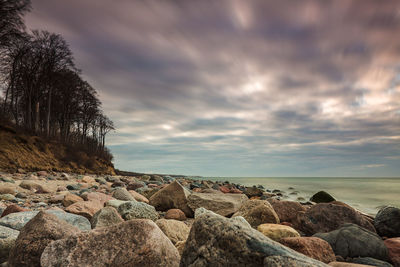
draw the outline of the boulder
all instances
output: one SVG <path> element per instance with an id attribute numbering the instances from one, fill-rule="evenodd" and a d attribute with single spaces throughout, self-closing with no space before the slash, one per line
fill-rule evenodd
<path id="1" fill-rule="evenodd" d="M 328 264 L 330 265 L 328 266 L 339 267 L 371 267 L 370 265 L 358 264 L 354 263 L 342 262 L 332 262 Z"/>
<path id="2" fill-rule="evenodd" d="M 188 205 L 188 197 L 190 193 L 187 189 L 182 186 L 178 181 L 174 181 L 174 182 L 168 185 L 162 189 L 153 194 L 149 199 L 149 203 L 157 209 L 155 210 L 165 211 L 169 209 L 175 208 L 180 209 L 184 212 L 187 217 L 193 217 L 193 212 Z"/>
<path id="3" fill-rule="evenodd" d="M 192 210 L 196 210 L 198 208 L 202 207 L 223 216 L 229 216 L 233 214 L 238 211 L 241 206 L 248 200 L 247 196 L 243 194 L 233 194 L 229 193 L 225 194 L 203 193 L 192 193 L 188 198 L 188 205 Z"/>
<path id="4" fill-rule="evenodd" d="M 64 197 L 62 201 L 63 206 L 66 207 L 67 207 L 77 202 L 83 201 L 83 199 L 81 197 L 74 194 L 69 193 L 65 195 L 64 196 Z"/>
<path id="5" fill-rule="evenodd" d="M 266 223 L 280 223 L 278 216 L 268 201 L 264 200 L 247 200 L 232 217 L 241 216 L 246 219 L 246 220 L 252 227 L 257 228 L 258 225 Z"/>
<path id="6" fill-rule="evenodd" d="M 271 257 L 266 257 L 264 260 L 264 265 L 262 266 L 269 267 L 303 267 L 318 266 L 316 265 L 310 265 L 310 262 L 306 260 L 300 259 L 296 259 L 292 257 L 288 256 L 269 256 Z M 321 262 L 321 264 L 326 265 Z"/>
<path id="7" fill-rule="evenodd" d="M 2 263 L 8 260 L 10 250 L 12 249 L 19 234 L 19 231 L 13 229 L 8 227 L 2 226 L 0 226 L 0 262 Z"/>
<path id="8" fill-rule="evenodd" d="M 287 237 L 279 240 L 280 243 L 294 250 L 307 256 L 326 263 L 332 262 L 336 260 L 335 255 L 329 243 L 322 239 L 315 237 Z"/>
<path id="9" fill-rule="evenodd" d="M 393 267 L 393 265 L 387 262 L 376 259 L 369 257 L 362 257 L 358 258 L 355 258 L 351 260 L 352 263 L 368 265 L 369 266 L 387 267 Z"/>
<path id="10" fill-rule="evenodd" d="M 303 232 L 307 235 L 312 235 L 316 233 L 322 233 L 332 231 L 338 229 L 342 225 L 346 223 L 351 223 L 356 224 L 370 231 L 375 232 L 373 225 L 363 216 L 357 211 L 349 206 L 339 205 L 331 203 L 319 203 L 311 207 L 304 212 L 299 212 L 296 219 L 293 223 L 294 228 L 299 230 Z"/>
<path id="11" fill-rule="evenodd" d="M 392 263 L 393 261 L 394 266 L 399 267 L 400 265 L 400 238 L 392 238 L 384 240 L 384 243 L 388 250 L 389 257 L 391 261 Z"/>
<path id="12" fill-rule="evenodd" d="M 336 200 L 334 198 L 328 193 L 324 191 L 319 191 L 310 198 L 310 201 L 317 203 L 328 203 Z"/>
<path id="13" fill-rule="evenodd" d="M 17 190 L 16 190 L 15 186 L 11 186 L 2 184 L 0 186 L 0 194 L 9 194 L 13 195 L 17 194 Z"/>
<path id="14" fill-rule="evenodd" d="M 183 253 L 183 252 L 185 245 L 186 241 L 178 241 L 175 245 L 175 246 L 177 249 L 180 255 L 184 254 Z"/>
<path id="15" fill-rule="evenodd" d="M 36 266 L 40 266 L 40 256 L 47 245 L 55 240 L 62 239 L 79 232 L 79 229 L 59 219 L 55 215 L 45 212 L 40 212 L 22 228 L 13 248 L 10 252 L 8 263 L 10 267 Z"/>
<path id="16" fill-rule="evenodd" d="M 112 195 L 115 199 L 126 201 L 135 201 L 134 197 L 124 188 L 120 187 L 115 189 Z"/>
<path id="17" fill-rule="evenodd" d="M 105 206 L 109 206 L 113 207 L 118 210 L 118 207 L 123 204 L 128 202 L 129 201 L 124 201 L 113 199 L 108 201 L 105 204 Z"/>
<path id="18" fill-rule="evenodd" d="M 103 208 L 96 212 L 92 218 L 91 219 L 91 225 L 92 229 L 96 228 L 105 227 L 120 223 L 124 221 L 114 207 L 109 206 Z"/>
<path id="19" fill-rule="evenodd" d="M 28 180 L 24 180 L 18 185 L 22 188 L 33 191 L 37 193 L 51 193 L 51 190 L 45 186 L 42 185 L 36 182 Z"/>
<path id="20" fill-rule="evenodd" d="M 159 216 L 154 207 L 145 203 L 141 202 L 131 201 L 127 201 L 129 202 L 124 203 L 118 207 L 118 213 L 121 215 L 124 220 L 141 219 L 149 219 L 155 221 L 159 218 Z"/>
<path id="21" fill-rule="evenodd" d="M 147 198 L 133 190 L 130 190 L 129 192 L 134 199 L 135 200 L 141 202 L 143 202 L 149 204 L 149 200 Z"/>
<path id="22" fill-rule="evenodd" d="M 163 232 L 171 241 L 174 245 L 178 242 L 182 241 L 186 241 L 187 238 L 190 230 L 190 228 L 183 222 L 171 219 L 160 219 L 156 221 L 157 226 L 158 226 Z"/>
<path id="23" fill-rule="evenodd" d="M 196 211 L 195 220 L 189 234 L 182 256 L 180 266 L 194 266 L 198 267 L 207 266 L 263 266 L 264 259 L 274 256 L 285 256 L 290 258 L 297 263 L 306 263 L 310 266 L 326 266 L 325 264 L 305 256 L 286 247 L 272 240 L 261 233 L 254 229 L 240 216 L 229 219 L 201 208 Z"/>
<path id="24" fill-rule="evenodd" d="M 157 226 L 153 221 L 145 219 L 139 219 L 137 220 L 132 220 L 105 228 L 96 229 L 89 232 L 85 232 L 60 240 L 53 242 L 46 247 L 41 257 L 41 267 L 68 266 L 107 266 L 111 267 L 128 266 L 179 266 L 180 257 L 178 251 L 170 241 Z"/>
<path id="25" fill-rule="evenodd" d="M 88 192 L 84 193 L 80 196 L 86 201 L 99 201 L 103 206 L 107 201 L 111 200 L 115 199 L 114 198 L 110 196 L 100 192 Z"/>
<path id="26" fill-rule="evenodd" d="M 304 206 L 297 202 L 293 201 L 282 201 L 270 198 L 271 199 L 267 199 L 272 206 L 274 210 L 277 214 L 281 222 L 287 222 L 291 223 L 296 220 L 297 216 L 297 214 L 301 212 L 305 212 L 307 210 Z"/>
<path id="27" fill-rule="evenodd" d="M 379 210 L 374 220 L 374 225 L 377 231 L 380 236 L 391 237 L 400 237 L 400 209 L 395 207 L 388 206 Z"/>
<path id="28" fill-rule="evenodd" d="M 17 230 L 21 230 L 25 225 L 30 220 L 37 215 L 38 211 L 26 211 L 24 212 L 12 213 L 0 219 L 0 225 L 1 225 Z M 61 210 L 49 210 L 45 211 L 56 216 L 61 220 L 65 221 L 70 224 L 78 228 L 83 231 L 90 230 L 91 228 L 90 223 L 85 217 L 65 212 Z"/>
<path id="29" fill-rule="evenodd" d="M 12 205 L 8 205 L 6 209 L 2 212 L 1 217 L 3 217 L 9 214 L 14 213 L 25 211 L 29 211 L 29 209 L 26 209 L 15 204 L 10 204 Z"/>
<path id="30" fill-rule="evenodd" d="M 144 182 L 140 181 L 131 181 L 133 182 L 129 182 L 129 184 L 127 186 L 127 190 L 135 190 L 142 187 L 144 187 L 147 185 Z"/>
<path id="31" fill-rule="evenodd" d="M 296 230 L 291 227 L 283 225 L 275 224 L 260 224 L 257 228 L 257 230 L 261 232 L 264 235 L 270 238 L 275 241 L 279 241 L 283 238 L 290 237 L 300 237 L 300 235 Z"/>
<path id="32" fill-rule="evenodd" d="M 96 201 L 92 200 L 94 201 L 80 201 L 73 204 L 69 206 L 65 209 L 67 212 L 83 216 L 90 220 L 95 213 L 103 207 L 103 206 L 100 201 Z"/>
<path id="33" fill-rule="evenodd" d="M 384 243 L 379 236 L 375 233 L 367 230 L 355 224 L 344 224 L 340 229 L 325 233 L 318 233 L 313 236 L 323 239 L 328 242 L 331 246 L 336 255 L 340 255 L 344 258 L 351 257 L 351 258 L 358 257 L 370 257 L 383 260 L 385 261 L 389 260 L 388 251 Z"/>
<path id="34" fill-rule="evenodd" d="M 261 189 L 256 187 L 257 186 L 252 186 L 254 187 L 246 187 L 243 193 L 249 198 L 254 197 L 261 197 L 263 194 L 264 190 Z"/>
<path id="35" fill-rule="evenodd" d="M 165 219 L 172 219 L 182 221 L 186 220 L 187 218 L 184 212 L 179 209 L 170 209 L 166 212 L 165 217 Z"/>

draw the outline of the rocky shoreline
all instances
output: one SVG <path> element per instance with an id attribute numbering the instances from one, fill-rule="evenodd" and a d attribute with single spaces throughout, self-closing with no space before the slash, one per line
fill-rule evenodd
<path id="1" fill-rule="evenodd" d="M 16 174 L 0 173 L 0 266 L 225 266 L 400 266 L 400 209 L 393 207 L 383 207 L 375 217 L 364 214 L 344 203 L 336 200 L 325 192 L 318 192 L 310 199 L 301 202 L 282 200 L 279 191 L 259 186 L 247 187 L 227 182 L 217 182 L 164 175 L 119 176 L 101 175 L 81 175 L 41 171 L 26 173 L 20 169 Z"/>

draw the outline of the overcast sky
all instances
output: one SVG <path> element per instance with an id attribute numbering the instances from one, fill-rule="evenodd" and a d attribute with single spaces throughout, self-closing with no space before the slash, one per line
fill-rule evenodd
<path id="1" fill-rule="evenodd" d="M 98 90 L 106 114 L 114 121 L 117 131 L 108 136 L 107 143 L 114 155 L 116 168 L 133 171 L 213 176 L 400 176 L 400 0 L 329 1 L 283 0 L 238 1 L 200 0 L 178 1 L 90 0 L 33 0 L 33 10 L 27 17 L 28 29 L 42 29 L 62 34 L 69 44 L 84 78 Z"/>

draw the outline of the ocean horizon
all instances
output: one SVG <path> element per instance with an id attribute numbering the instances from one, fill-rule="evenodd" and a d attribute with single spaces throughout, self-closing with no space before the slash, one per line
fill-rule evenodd
<path id="1" fill-rule="evenodd" d="M 214 181 L 228 181 L 232 183 L 240 184 L 246 186 L 260 185 L 264 186 L 266 190 L 281 190 L 283 195 L 281 199 L 286 200 L 300 201 L 301 202 L 309 200 L 311 196 L 319 191 L 325 191 L 332 195 L 336 200 L 341 201 L 363 212 L 374 216 L 382 206 L 391 206 L 400 207 L 400 177 L 201 177 L 204 179 Z"/>

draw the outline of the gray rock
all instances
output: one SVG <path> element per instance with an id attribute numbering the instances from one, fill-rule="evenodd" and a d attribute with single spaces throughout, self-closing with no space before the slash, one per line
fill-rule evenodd
<path id="1" fill-rule="evenodd" d="M 377 231 L 380 236 L 391 237 L 400 237 L 400 209 L 395 207 L 388 206 L 379 210 L 374 220 L 374 225 Z"/>
<path id="2" fill-rule="evenodd" d="M 85 232 L 60 240 L 55 241 L 46 247 L 41 256 L 41 267 L 72 266 L 106 266 L 110 267 L 131 266 L 163 266 L 174 267 L 179 266 L 179 254 L 177 250 L 171 242 L 162 232 L 152 220 L 141 219 L 124 222 L 120 224 Z"/>
<path id="3" fill-rule="evenodd" d="M 37 215 L 38 211 L 26 211 L 24 212 L 12 213 L 0 219 L 0 225 L 2 225 L 16 230 L 20 230 L 30 220 Z M 89 220 L 82 216 L 73 214 L 58 210 L 46 210 L 48 213 L 56 215 L 59 219 L 65 221 L 70 224 L 78 228 L 83 231 L 91 230 L 91 226 Z"/>
<path id="4" fill-rule="evenodd" d="M 271 261 L 272 260 L 264 259 L 273 256 L 285 256 L 300 264 L 308 263 L 308 266 L 328 266 L 323 263 L 305 256 L 270 239 L 251 227 L 241 216 L 230 219 L 224 217 L 203 209 L 198 210 L 195 215 L 195 220 L 193 224 L 183 252 L 180 265 L 181 267 L 192 266 L 200 267 L 205 266 L 263 266 L 264 260 Z M 304 266 L 302 265 L 293 265 L 296 266 Z"/>
<path id="5" fill-rule="evenodd" d="M 113 207 L 108 206 L 101 209 L 97 212 L 95 213 L 90 222 L 93 229 L 95 228 L 106 227 L 123 222 L 124 221 L 120 216 L 117 211 L 114 207 Z"/>
<path id="6" fill-rule="evenodd" d="M 15 196 L 11 194 L 1 194 L 0 196 L 0 200 L 11 201 L 15 200 Z"/>
<path id="7" fill-rule="evenodd" d="M 379 260 L 369 257 L 365 257 L 361 258 L 355 258 L 350 261 L 353 263 L 368 265 L 380 267 L 393 267 L 393 265 L 387 262 Z"/>
<path id="8" fill-rule="evenodd" d="M 269 256 L 271 257 L 266 257 L 264 260 L 264 267 L 310 267 L 310 262 L 307 260 L 297 259 L 293 257 L 289 256 Z M 314 266 L 316 265 L 311 265 Z"/>
<path id="9" fill-rule="evenodd" d="M 223 216 L 228 216 L 238 211 L 241 206 L 248 200 L 247 196 L 243 194 L 231 194 L 229 193 L 225 194 L 203 193 L 192 193 L 188 198 L 188 205 L 192 210 L 196 210 L 198 208 L 202 207 Z"/>
<path id="10" fill-rule="evenodd" d="M 115 189 L 112 195 L 113 197 L 119 200 L 128 201 L 135 201 L 135 200 L 131 194 L 124 188 L 120 188 L 122 187 Z"/>
<path id="11" fill-rule="evenodd" d="M 149 219 L 155 221 L 159 218 L 159 216 L 154 207 L 142 202 L 130 201 L 123 204 L 118 207 L 118 211 L 124 220 L 139 219 Z"/>
<path id="12" fill-rule="evenodd" d="M 110 206 L 116 208 L 114 209 L 118 209 L 119 206 L 129 201 L 125 201 L 112 199 L 112 200 L 107 201 L 105 205 L 106 206 Z"/>
<path id="13" fill-rule="evenodd" d="M 2 262 L 7 261 L 9 254 L 10 251 L 14 245 L 17 238 L 19 234 L 19 231 L 4 226 L 0 226 L 0 262 Z"/>
<path id="14" fill-rule="evenodd" d="M 357 225 L 353 224 L 344 224 L 341 228 L 327 233 L 318 233 L 313 236 L 323 239 L 328 242 L 331 246 L 336 255 L 340 255 L 344 258 L 351 257 L 349 258 L 360 257 L 370 257 L 383 260 L 385 261 L 389 260 L 388 251 L 381 238 L 375 233 L 369 231 Z"/>

